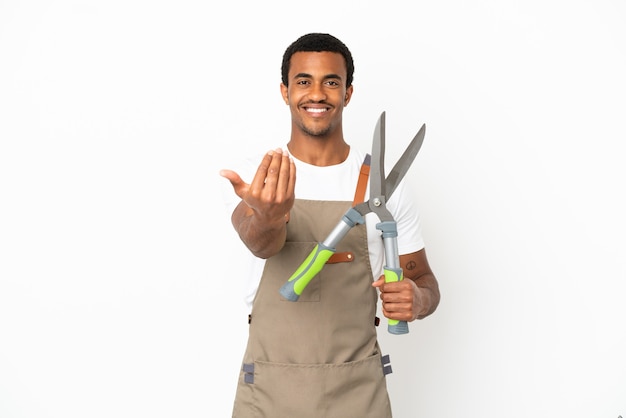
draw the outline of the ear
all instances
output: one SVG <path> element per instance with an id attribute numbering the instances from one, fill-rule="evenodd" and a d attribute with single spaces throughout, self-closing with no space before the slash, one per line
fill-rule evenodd
<path id="1" fill-rule="evenodd" d="M 281 83 L 280 86 L 281 94 L 285 103 L 285 104 L 289 104 L 288 87 L 283 84 L 285 83 Z"/>
<path id="2" fill-rule="evenodd" d="M 353 84 L 346 89 L 346 91 L 344 99 L 344 106 L 347 106 L 351 99 L 351 97 L 353 93 Z"/>

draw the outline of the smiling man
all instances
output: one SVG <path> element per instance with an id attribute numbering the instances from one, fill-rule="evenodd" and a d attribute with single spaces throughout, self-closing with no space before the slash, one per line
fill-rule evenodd
<path id="1" fill-rule="evenodd" d="M 220 174 L 230 181 L 236 196 L 228 205 L 232 211 L 231 222 L 250 252 L 251 266 L 245 300 L 250 309 L 248 342 L 243 361 L 233 409 L 233 417 L 310 418 L 334 417 L 351 418 L 384 418 L 392 416 L 385 378 L 390 371 L 388 356 L 382 354 L 377 337 L 377 300 L 382 300 L 382 312 L 385 317 L 408 322 L 424 318 L 434 312 L 439 302 L 438 284 L 426 258 L 417 208 L 401 182 L 387 206 L 397 223 L 397 244 L 404 280 L 386 283 L 383 274 L 385 252 L 376 214 L 366 215 L 364 224 L 352 227 L 321 271 L 304 290 L 296 303 L 283 299 L 278 290 L 300 265 L 317 243 L 321 243 L 349 208 L 367 199 L 368 155 L 350 146 L 344 139 L 342 120 L 344 109 L 352 98 L 354 65 L 351 53 L 344 43 L 330 34 L 310 33 L 299 38 L 288 47 L 283 56 L 280 92 L 291 113 L 291 135 L 286 147 L 276 148 L 236 171 L 222 169 Z"/>

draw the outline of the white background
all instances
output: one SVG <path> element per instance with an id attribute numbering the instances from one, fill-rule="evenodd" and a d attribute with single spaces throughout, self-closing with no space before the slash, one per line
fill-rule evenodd
<path id="1" fill-rule="evenodd" d="M 362 1 L 273 2 L 0 0 L 0 418 L 228 417 L 247 333 L 246 310 L 241 300 L 239 244 L 222 203 L 220 168 L 254 148 L 271 149 L 287 142 L 290 115 L 279 94 L 281 56 L 289 43 L 308 31 L 330 32 L 346 42 L 355 56 L 355 94 L 344 114 L 345 135 L 353 146 L 369 148 L 374 124 L 381 111 L 387 111 L 388 159 L 394 160 L 423 122 L 427 125 L 426 140 L 409 175 L 421 210 L 428 256 L 441 284 L 442 301 L 436 314 L 412 325 L 407 336 L 389 336 L 381 326 L 381 343 L 395 370 L 387 379 L 396 418 L 521 417 L 617 418 L 626 414 L 626 253 L 624 141 L 626 137 L 626 5 L 620 1 L 495 1 L 380 2 Z"/>

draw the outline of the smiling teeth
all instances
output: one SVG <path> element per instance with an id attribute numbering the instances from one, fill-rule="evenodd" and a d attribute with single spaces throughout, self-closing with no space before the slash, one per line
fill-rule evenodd
<path id="1" fill-rule="evenodd" d="M 308 112 L 317 113 L 321 113 L 326 111 L 326 109 L 312 108 L 307 109 Z"/>

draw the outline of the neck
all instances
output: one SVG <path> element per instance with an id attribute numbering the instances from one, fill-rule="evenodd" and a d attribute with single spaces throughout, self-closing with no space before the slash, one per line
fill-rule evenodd
<path id="1" fill-rule="evenodd" d="M 292 137 L 287 146 L 290 154 L 299 160 L 311 165 L 322 166 L 328 166 L 340 164 L 347 159 L 350 148 L 348 144 L 341 138 L 335 140 L 331 140 L 327 138 L 307 137 L 297 139 Z"/>

